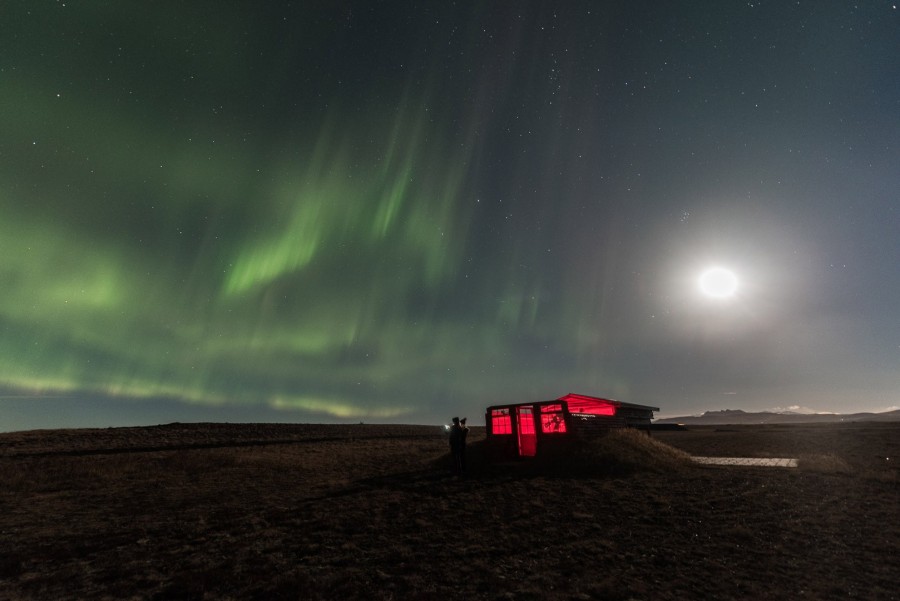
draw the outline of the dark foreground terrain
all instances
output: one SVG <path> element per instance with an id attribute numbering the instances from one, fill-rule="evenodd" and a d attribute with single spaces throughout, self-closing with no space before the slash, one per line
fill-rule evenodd
<path id="1" fill-rule="evenodd" d="M 696 455 L 801 457 L 799 469 L 705 467 L 631 457 L 609 470 L 500 467 L 488 468 L 479 462 L 481 430 L 473 429 L 470 477 L 459 480 L 444 469 L 446 440 L 439 428 L 412 426 L 221 425 L 209 424 L 94 430 L 46 431 L 0 434 L 0 599 L 570 599 L 897 599 L 900 579 L 900 423 L 871 424 L 710 427 L 655 433 L 653 438 Z"/>

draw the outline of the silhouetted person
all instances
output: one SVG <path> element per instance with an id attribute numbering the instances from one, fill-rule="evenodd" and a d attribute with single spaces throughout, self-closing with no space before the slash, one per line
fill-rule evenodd
<path id="1" fill-rule="evenodd" d="M 449 435 L 449 440 L 453 470 L 455 474 L 460 475 L 464 472 L 464 455 L 465 439 L 466 433 L 461 425 L 459 417 L 452 417 L 453 424 L 450 428 Z"/>
<path id="2" fill-rule="evenodd" d="M 460 425 L 461 435 L 459 455 L 460 455 L 460 470 L 463 475 L 466 471 L 466 453 L 467 437 L 470 429 L 466 426 L 467 418 L 465 417 L 460 420 Z"/>

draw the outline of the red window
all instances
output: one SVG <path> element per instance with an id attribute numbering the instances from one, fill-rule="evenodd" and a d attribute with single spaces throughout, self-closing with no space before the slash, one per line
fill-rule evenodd
<path id="1" fill-rule="evenodd" d="M 544 433 L 566 433 L 566 425 L 562 413 L 562 404 L 553 404 L 551 405 L 542 405 L 540 409 L 541 415 L 541 431 Z"/>
<path id="2" fill-rule="evenodd" d="M 566 433 L 566 425 L 561 412 L 555 412 L 553 413 L 542 413 L 541 418 L 541 427 L 543 433 Z"/>
<path id="3" fill-rule="evenodd" d="M 520 407 L 518 411 L 519 432 L 520 436 L 525 435 L 529 435 L 533 436 L 535 433 L 535 426 L 533 413 L 531 408 Z"/>
<path id="4" fill-rule="evenodd" d="M 511 434 L 512 432 L 510 415 L 509 414 L 509 409 L 493 409 L 491 417 L 491 430 L 492 434 Z"/>

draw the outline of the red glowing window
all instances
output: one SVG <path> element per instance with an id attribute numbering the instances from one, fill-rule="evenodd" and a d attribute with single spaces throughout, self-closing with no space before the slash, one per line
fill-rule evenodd
<path id="1" fill-rule="evenodd" d="M 535 428 L 534 417 L 530 408 L 520 408 L 518 412 L 519 430 L 519 435 L 535 435 Z"/>
<path id="2" fill-rule="evenodd" d="M 509 409 L 493 409 L 491 417 L 492 434 L 511 434 L 512 432 L 510 415 L 509 414 Z"/>
<path id="3" fill-rule="evenodd" d="M 561 412 L 562 408 L 561 404 L 555 404 L 551 405 L 541 405 L 541 413 L 554 413 Z"/>
<path id="4" fill-rule="evenodd" d="M 571 414 L 583 414 L 613 416 L 616 412 L 617 403 L 610 400 L 571 394 L 559 399 L 567 401 L 568 405 L 568 409 Z"/>
<path id="5" fill-rule="evenodd" d="M 541 418 L 541 424 L 542 432 L 551 434 L 558 433 L 566 433 L 566 425 L 561 413 L 542 413 Z"/>

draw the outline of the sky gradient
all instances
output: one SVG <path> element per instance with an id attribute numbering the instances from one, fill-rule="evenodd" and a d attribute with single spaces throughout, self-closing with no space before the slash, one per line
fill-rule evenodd
<path id="1" fill-rule="evenodd" d="M 486 405 L 544 399 L 575 392 L 658 406 L 666 416 L 729 407 L 752 411 L 795 406 L 840 413 L 900 406 L 900 15 L 893 2 L 383 2 L 6 2 L 0 31 L 0 430 L 198 421 L 363 421 L 443 423 L 457 413 L 480 421 Z M 697 278 L 710 266 L 728 267 L 739 280 L 734 296 L 714 299 L 702 294 Z"/>

